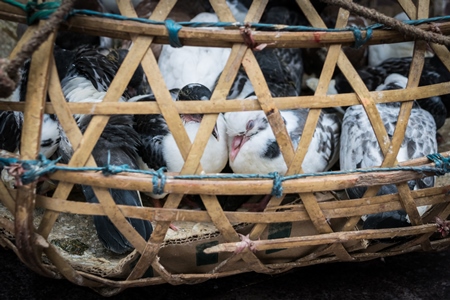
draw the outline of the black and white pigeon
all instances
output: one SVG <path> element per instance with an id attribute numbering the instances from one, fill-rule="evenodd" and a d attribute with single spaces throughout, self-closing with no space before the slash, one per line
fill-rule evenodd
<path id="1" fill-rule="evenodd" d="M 129 115 L 112 115 L 94 148 L 92 153 L 97 165 L 102 166 L 109 164 L 114 165 L 126 165 L 132 169 L 138 169 L 138 155 L 137 150 L 140 145 L 140 137 L 133 128 L 133 116 Z M 94 216 L 94 223 L 100 240 L 105 248 L 115 253 L 121 254 L 133 249 L 133 247 L 107 216 Z M 116 204 L 121 205 L 127 205 L 141 207 L 142 203 L 139 192 L 131 190 L 109 189 L 110 193 Z M 147 220 L 132 218 L 127 218 L 127 220 L 145 240 L 148 240 L 153 230 L 151 223 Z M 91 186 L 86 185 L 82 185 L 82 189 L 88 203 L 98 203 L 98 200 Z M 82 132 L 86 130 L 92 116 L 88 115 L 81 119 L 79 126 Z"/>
<path id="2" fill-rule="evenodd" d="M 0 148 L 12 152 L 16 152 L 19 150 L 22 131 L 23 117 L 23 112 L 17 111 L 0 111 Z M 58 123 L 55 115 L 48 114 L 44 114 L 41 132 L 41 136 L 40 153 L 49 158 L 54 154 L 58 147 L 60 136 L 58 128 Z M 26 98 L 27 92 L 28 78 L 30 66 L 30 60 L 28 60 L 20 70 L 20 81 L 15 91 L 8 100 L 12 102 L 24 102 Z M 54 52 L 55 61 L 59 77 L 64 77 L 74 56 L 74 52 L 63 49 L 55 45 Z"/>
<path id="3" fill-rule="evenodd" d="M 273 97 L 281 97 L 296 96 L 300 95 L 303 73 L 303 63 L 301 49 L 297 48 L 266 48 L 254 52 L 255 57 L 259 65 Z M 300 22 L 298 13 L 281 6 L 276 6 L 269 9 L 265 14 L 262 23 L 296 25 Z M 239 70 L 227 97 L 229 99 L 244 99 L 254 93 L 254 89 L 250 79 L 242 66 Z"/>
<path id="4" fill-rule="evenodd" d="M 360 168 L 368 168 L 380 166 L 383 160 L 383 156 L 371 125 L 362 105 L 356 105 L 348 108 L 345 113 L 342 126 L 340 153 L 340 170 L 352 170 Z M 431 114 L 415 103 L 413 107 L 403 141 L 396 159 L 400 162 L 421 157 L 437 152 L 436 131 L 435 122 Z M 406 212 L 402 210 L 396 210 L 369 215 L 364 218 L 364 229 L 386 228 L 401 227 L 410 225 Z M 377 107 L 388 135 L 392 137 L 395 129 L 400 108 L 400 102 L 377 104 Z M 385 82 L 376 89 L 380 91 L 406 88 L 407 78 L 398 74 L 392 74 L 386 77 Z M 427 177 L 423 179 L 409 181 L 408 184 L 411 190 L 434 186 L 434 177 Z M 347 189 L 348 196 L 353 199 L 362 197 L 366 189 L 364 186 Z M 396 185 L 386 185 L 381 187 L 377 195 L 381 195 L 397 193 Z M 418 208 L 421 215 L 429 208 L 424 206 Z"/>
<path id="5" fill-rule="evenodd" d="M 142 145 L 139 151 L 141 159 L 140 168 L 144 169 L 157 170 L 161 168 L 165 168 L 170 172 L 180 172 L 184 164 L 184 160 L 172 135 L 163 116 L 159 114 L 152 114 L 148 115 L 134 115 L 136 131 L 140 134 Z M 228 158 L 228 147 L 227 149 L 225 126 L 222 114 L 219 114 L 216 125 L 207 143 L 200 161 L 205 173 L 219 173 L 225 168 Z M 211 91 L 202 84 L 194 83 L 186 86 L 179 90 L 171 90 L 172 97 L 174 101 L 179 100 L 185 101 L 196 100 L 210 100 L 211 96 Z M 191 142 L 193 142 L 198 132 L 203 115 L 201 114 L 183 114 L 181 117 L 185 128 Z M 201 201 L 197 201 L 199 197 L 183 197 L 184 202 L 193 208 L 198 208 L 202 206 Z M 160 199 L 164 198 L 166 194 L 145 193 L 153 199 L 152 200 L 155 207 L 161 207 Z M 140 97 L 139 101 L 155 101 L 153 94 L 146 97 Z M 171 225 L 172 230 L 178 230 L 175 226 Z"/>
<path id="6" fill-rule="evenodd" d="M 113 51 L 105 56 L 96 49 L 84 48 L 79 50 L 65 78 L 61 82 L 63 93 L 68 102 L 98 102 L 102 101 L 111 82 L 116 74 L 122 60 L 119 52 Z M 133 127 L 133 117 L 125 115 L 112 115 L 110 119 L 91 153 L 98 165 L 105 165 L 109 163 L 115 165 L 127 164 L 131 169 L 138 169 L 138 160 L 137 150 L 140 145 L 140 139 Z M 107 216 L 95 216 L 94 221 L 99 239 L 107 250 L 120 254 L 132 250 L 133 247 L 114 225 Z M 126 190 L 110 189 L 111 196 L 117 204 L 141 207 L 142 205 L 139 192 Z M 144 239 L 148 240 L 152 232 L 152 226 L 149 221 L 140 219 L 128 218 L 129 222 Z M 140 72 L 136 70 L 124 94 L 120 97 L 120 101 L 125 101 L 141 87 L 141 80 L 145 79 Z M 60 127 L 61 139 L 59 150 L 63 162 L 67 162 L 73 154 L 73 149 L 62 127 Z M 79 128 L 83 131 L 87 128 L 92 117 L 91 115 L 74 115 Z M 82 186 L 86 200 L 91 203 L 98 203 L 98 200 L 90 186 Z"/>
<path id="7" fill-rule="evenodd" d="M 229 165 L 234 173 L 255 174 L 266 174 L 274 172 L 284 175 L 287 171 L 287 167 L 274 134 L 263 111 L 243 111 L 241 112 L 229 112 L 224 114 L 228 139 L 229 157 Z M 304 160 L 302 164 L 303 171 L 307 173 L 323 172 L 331 168 L 336 162 L 338 158 L 341 120 L 336 114 L 322 113 L 319 120 Z M 304 127 L 308 111 L 307 109 L 280 111 L 295 150 L 297 149 Z M 266 196 L 257 204 L 244 204 L 251 211 L 262 211 L 271 197 Z"/>
<path id="8" fill-rule="evenodd" d="M 139 152 L 142 159 L 145 164 L 142 168 L 148 168 L 156 170 L 165 166 L 169 172 L 180 172 L 184 163 L 183 159 L 180 152 L 163 116 L 158 114 L 152 115 L 135 115 L 135 129 L 140 135 L 143 144 Z M 217 120 L 216 126 L 209 139 L 202 157 L 201 162 L 203 169 L 205 173 L 218 173 L 222 171 L 226 164 L 228 156 L 228 152 L 225 135 L 225 126 L 222 114 L 220 114 Z M 173 96 L 182 101 L 199 100 L 209 101 L 211 97 L 211 92 L 206 86 L 196 83 L 185 85 L 177 94 L 177 90 L 173 91 Z M 190 140 L 193 142 L 200 126 L 203 114 L 183 114 L 181 117 Z M 150 97 L 144 100 L 155 100 Z"/>
<path id="9" fill-rule="evenodd" d="M 365 84 L 369 91 L 373 91 L 384 82 L 388 75 L 395 73 L 404 76 L 408 76 L 409 71 L 412 59 L 411 57 L 405 57 L 401 58 L 391 58 L 386 60 L 376 67 L 368 67 L 356 70 Z M 441 128 L 445 124 L 445 119 L 450 116 L 450 93 L 444 95 L 431 97 L 417 100 L 420 107 L 431 113 L 436 123 L 437 129 Z M 425 64 L 420 79 L 419 86 L 423 86 L 445 82 L 450 80 L 450 73 L 437 56 L 430 58 L 425 58 Z M 353 93 L 352 88 L 343 74 L 338 74 L 335 78 L 335 88 L 338 93 Z"/>
<path id="10" fill-rule="evenodd" d="M 229 164 L 234 173 L 251 173 L 266 174 L 272 172 L 277 172 L 283 176 L 287 172 L 287 167 L 275 138 L 274 134 L 263 111 L 244 111 L 240 112 L 229 112 L 224 114 L 228 139 L 229 155 Z M 307 153 L 302 166 L 305 173 L 323 172 L 331 168 L 338 158 L 340 133 L 340 127 L 341 123 L 339 118 L 333 114 L 322 113 L 319 120 Z M 280 111 L 295 150 L 296 149 L 303 131 L 308 111 L 307 109 L 292 110 Z"/>

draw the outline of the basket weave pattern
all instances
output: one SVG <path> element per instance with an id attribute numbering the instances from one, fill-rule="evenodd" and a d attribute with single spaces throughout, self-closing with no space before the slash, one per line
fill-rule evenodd
<path id="1" fill-rule="evenodd" d="M 361 173 L 301 178 L 283 182 L 283 193 L 281 197 L 272 196 L 264 212 L 223 212 L 216 195 L 263 195 L 271 193 L 273 181 L 269 179 L 176 179 L 169 173 L 163 191 L 169 193 L 163 208 L 118 206 L 114 202 L 107 188 L 116 188 L 152 192 L 152 175 L 124 173 L 106 177 L 99 173 L 58 171 L 48 177 L 59 182 L 52 198 L 35 194 L 35 182 L 12 190 L 0 183 L 0 201 L 12 217 L 0 216 L 0 244 L 13 249 L 24 263 L 39 274 L 56 278 L 64 277 L 77 284 L 91 287 L 108 296 L 129 287 L 167 283 L 176 284 L 201 282 L 205 280 L 250 271 L 272 274 L 286 271 L 294 267 L 337 261 L 360 261 L 409 252 L 440 250 L 450 245 L 450 238 L 430 239 L 436 231 L 435 216 L 445 221 L 450 213 L 448 187 L 435 187 L 411 192 L 406 182 L 426 175 L 408 171 Z M 342 45 L 348 45 L 354 38 L 351 32 L 334 33 L 292 32 L 253 32 L 257 44 L 267 43 L 269 47 L 329 47 L 317 89 L 313 96 L 273 98 L 251 48 L 243 42 L 239 30 L 214 31 L 184 28 L 178 34 L 183 45 L 218 46 L 231 47 L 231 54 L 210 100 L 199 103 L 172 101 L 150 47 L 154 43 L 167 43 L 167 33 L 165 27 L 84 16 L 74 16 L 64 26 L 72 30 L 133 40 L 133 45 L 110 86 L 102 103 L 67 103 L 63 96 L 52 53 L 55 33 L 33 54 L 26 103 L 1 103 L 1 110 L 24 110 L 24 116 L 20 159 L 35 159 L 39 153 L 41 121 L 44 112 L 56 114 L 75 151 L 68 167 L 96 166 L 91 152 L 112 114 L 163 114 L 185 161 L 180 175 L 202 174 L 200 159 L 220 112 L 247 110 L 264 110 L 288 167 L 287 175 L 303 173 L 301 166 L 318 121 L 322 108 L 362 104 L 368 115 L 385 158 L 381 167 L 397 167 L 396 157 L 402 141 L 414 99 L 450 93 L 450 82 L 418 87 L 427 42 L 417 40 L 407 88 L 393 91 L 369 92 L 342 49 Z M 114 271 L 103 273 L 63 254 L 61 249 L 48 241 L 62 214 L 83 215 L 107 215 L 134 247 L 135 251 L 119 259 Z M 167 239 L 170 222 L 209 223 L 212 229 L 206 240 L 220 237 L 218 244 L 211 245 L 207 253 L 220 253 L 218 263 L 205 272 L 177 273 L 164 264 L 164 248 L 180 246 Z M 410 218 L 412 227 L 374 230 L 358 230 L 357 225 L 362 215 L 404 208 Z M 118 103 L 119 97 L 140 62 L 158 101 L 151 103 Z M 294 150 L 279 110 L 303 107 L 310 109 L 298 148 Z M 257 100 L 224 100 L 242 63 L 255 89 Z M 402 101 L 401 111 L 393 139 L 388 137 L 375 103 Z M 313 228 L 310 234 L 271 239 L 267 238 L 270 225 L 290 223 Z M 355 94 L 327 95 L 327 89 L 336 66 L 345 74 L 354 90 Z M 67 200 L 75 184 L 88 184 L 93 186 L 100 203 L 96 204 Z M 195 141 L 191 144 L 180 118 L 181 113 L 205 113 Z M 144 240 L 127 221 L 126 217 L 152 220 L 154 230 L 149 240 Z M 206 211 L 196 211 L 177 208 L 184 194 L 200 194 Z M 356 186 L 369 186 L 362 199 L 340 201 L 334 191 Z M 418 0 L 418 9 L 410 2 L 398 1 L 407 13 L 420 19 L 428 17 L 427 1 Z M 313 27 L 327 27 L 309 1 L 297 1 Z M 381 30 L 374 33 L 370 43 L 403 41 L 402 35 L 391 31 Z M 24 23 L 22 12 L 0 2 L 0 17 Z M 165 20 L 177 0 L 161 0 L 155 10 L 160 13 L 151 16 L 155 20 Z M 281 250 L 306 249 L 284 260 L 269 260 L 260 253 Z M 250 22 L 259 22 L 267 1 L 254 1 L 246 18 Z M 235 21 L 224 1 L 210 1 L 221 21 Z M 395 236 L 415 236 L 407 241 L 394 244 L 367 244 L 368 240 Z M 74 120 L 73 114 L 95 114 L 83 135 Z M 450 70 L 450 58 L 446 46 L 429 44 Z M 397 184 L 398 194 L 376 196 L 380 184 Z M 130 1 L 119 1 L 119 7 L 123 15 L 137 17 Z M 33 31 L 46 21 L 42 21 L 37 25 L 32 25 L 9 57 L 14 57 Z M 425 158 L 403 162 L 401 166 L 426 166 L 433 165 Z M 335 28 L 346 27 L 349 13 L 341 9 Z M 286 194 L 296 194 L 301 201 L 280 207 Z M 421 217 L 416 208 L 422 205 L 433 205 L 432 209 Z M 34 219 L 36 207 L 44 211 L 38 220 Z M 445 22 L 440 29 L 445 34 L 450 28 Z M 154 277 L 145 276 L 150 267 Z M 46 102 L 47 92 L 52 102 Z M 186 244 L 197 238 L 190 237 Z"/>

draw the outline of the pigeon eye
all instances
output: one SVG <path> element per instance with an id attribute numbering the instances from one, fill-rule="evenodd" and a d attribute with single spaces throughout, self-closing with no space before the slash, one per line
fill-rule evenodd
<path id="1" fill-rule="evenodd" d="M 246 129 L 247 131 L 250 130 L 254 127 L 254 120 L 250 120 L 250 122 L 249 120 L 246 126 Z"/>

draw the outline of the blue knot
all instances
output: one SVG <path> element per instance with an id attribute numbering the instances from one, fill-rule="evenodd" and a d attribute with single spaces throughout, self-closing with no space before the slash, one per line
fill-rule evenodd
<path id="1" fill-rule="evenodd" d="M 278 172 L 273 172 L 268 174 L 273 177 L 273 185 L 272 189 L 271 194 L 277 197 L 281 197 L 282 195 L 283 190 L 282 183 L 282 176 L 280 176 Z"/>
<path id="2" fill-rule="evenodd" d="M 372 27 L 368 27 L 364 29 L 366 29 L 366 37 L 364 38 L 362 37 L 362 33 L 360 28 L 352 26 L 347 29 L 353 30 L 352 31 L 354 35 L 355 41 L 353 47 L 357 49 L 364 45 L 365 43 L 371 39 L 373 31 Z"/>
<path id="3" fill-rule="evenodd" d="M 21 161 L 22 167 L 25 172 L 20 176 L 20 180 L 21 184 L 26 184 L 34 182 L 38 180 L 42 177 L 48 174 L 56 171 L 56 163 L 61 159 L 51 160 L 47 159 L 43 154 L 39 154 L 37 160 Z"/>
<path id="4" fill-rule="evenodd" d="M 169 41 L 170 45 L 175 48 L 178 48 L 183 47 L 179 39 L 178 34 L 179 30 L 183 27 L 181 25 L 170 19 L 167 19 L 164 23 L 168 31 Z"/>
<path id="5" fill-rule="evenodd" d="M 101 170 L 103 175 L 107 176 L 112 175 L 119 174 L 117 173 L 125 172 L 130 169 L 129 165 L 126 164 L 117 166 L 115 165 L 111 165 L 108 163 L 107 165 L 103 166 Z"/>
<path id="6" fill-rule="evenodd" d="M 103 166 L 101 170 L 103 175 L 107 176 L 117 174 L 123 172 L 124 172 L 130 169 L 128 165 L 126 164 L 118 166 L 110 164 L 110 151 L 108 150 L 107 162 L 105 166 Z"/>
<path id="7" fill-rule="evenodd" d="M 152 180 L 153 186 L 153 193 L 157 195 L 159 195 L 163 194 L 166 180 L 166 177 L 164 173 L 166 170 L 167 169 L 163 167 L 154 172 Z"/>
<path id="8" fill-rule="evenodd" d="M 442 155 L 438 153 L 433 153 L 435 154 L 431 154 L 427 155 L 427 158 L 435 163 L 436 168 L 439 168 L 438 175 L 443 175 L 449 172 L 450 172 L 450 159 L 448 158 L 443 157 Z"/>
<path id="9" fill-rule="evenodd" d="M 60 2 L 45 2 L 38 4 L 34 1 L 31 1 L 26 4 L 25 9 L 25 10 L 27 14 L 27 24 L 30 25 L 37 21 L 38 20 L 44 19 L 48 19 L 50 15 L 54 13 L 58 8 L 60 6 Z"/>

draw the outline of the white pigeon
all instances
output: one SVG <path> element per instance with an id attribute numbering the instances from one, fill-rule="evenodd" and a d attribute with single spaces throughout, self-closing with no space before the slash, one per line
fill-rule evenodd
<path id="1" fill-rule="evenodd" d="M 207 47 L 185 46 L 178 48 L 174 48 L 169 45 L 164 45 L 159 58 L 158 64 L 168 89 L 176 88 L 180 89 L 190 83 L 199 83 L 205 85 L 209 90 L 213 90 L 217 79 L 224 68 L 230 54 L 231 48 Z M 195 17 L 190 22 L 210 22 L 212 23 L 219 22 L 219 19 L 215 13 L 202 12 Z M 242 18 L 245 14 L 242 10 L 242 6 L 238 6 L 233 3 L 227 3 L 235 14 L 239 12 L 238 18 Z M 205 27 L 202 29 L 217 30 L 223 30 L 223 28 L 211 27 Z"/>

